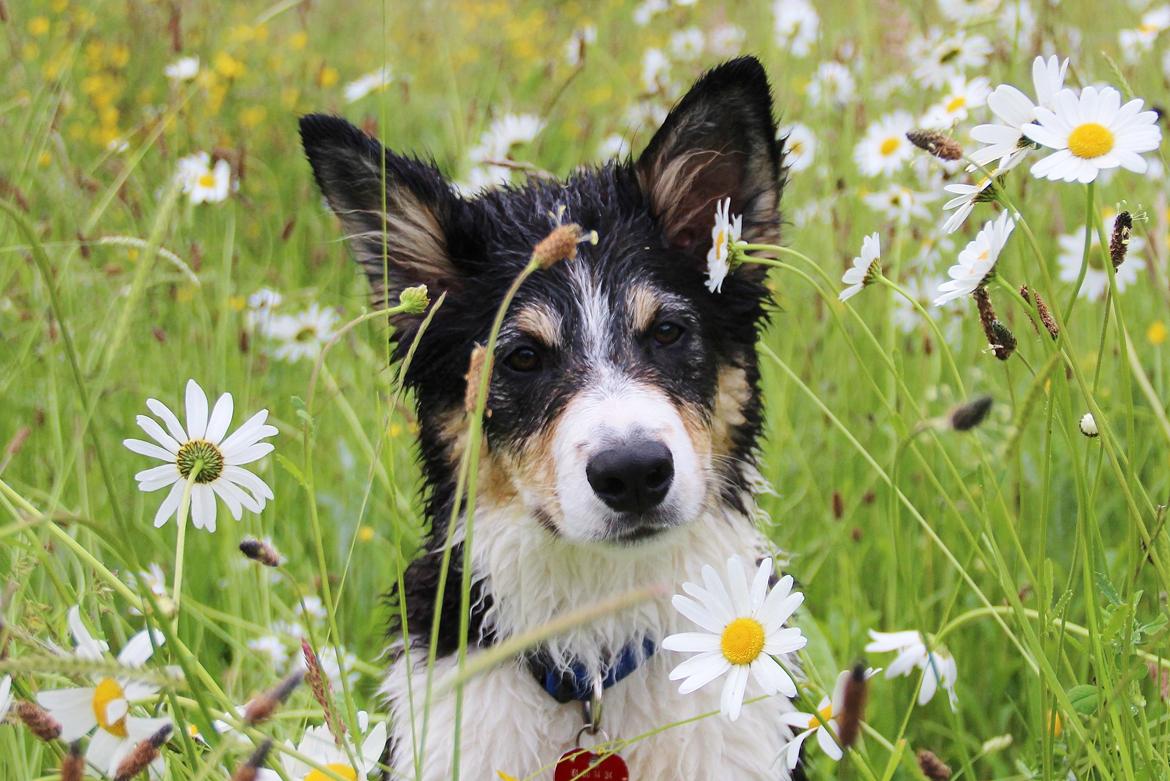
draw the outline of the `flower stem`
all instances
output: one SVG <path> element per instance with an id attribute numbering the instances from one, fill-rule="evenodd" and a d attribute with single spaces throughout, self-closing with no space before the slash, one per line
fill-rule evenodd
<path id="1" fill-rule="evenodd" d="M 1094 182 L 1089 182 L 1086 187 L 1086 210 L 1085 233 L 1081 265 L 1075 285 L 1065 309 L 1063 318 L 1064 322 L 1068 322 L 1087 274 L 1092 243 L 1092 228 L 1094 224 Z"/>
<path id="2" fill-rule="evenodd" d="M 187 526 L 192 490 L 197 477 L 203 466 L 203 462 L 200 457 L 195 463 L 188 476 L 179 505 L 177 518 L 178 530 L 175 558 L 175 570 L 172 589 L 172 598 L 174 605 L 174 624 L 177 631 L 181 599 L 184 570 L 184 560 Z"/>

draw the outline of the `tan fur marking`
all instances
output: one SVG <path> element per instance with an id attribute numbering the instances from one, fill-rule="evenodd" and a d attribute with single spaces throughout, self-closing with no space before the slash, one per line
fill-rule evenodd
<path id="1" fill-rule="evenodd" d="M 727 365 L 722 367 L 719 371 L 712 423 L 712 445 L 716 454 L 721 456 L 731 454 L 733 443 L 731 437 L 732 429 L 747 422 L 743 411 L 751 398 L 751 390 L 745 370 L 736 366 Z"/>
<path id="2" fill-rule="evenodd" d="M 651 288 L 644 285 L 634 285 L 627 294 L 627 305 L 631 315 L 631 326 L 636 333 L 643 333 L 649 329 L 660 308 L 660 301 Z"/>
<path id="3" fill-rule="evenodd" d="M 561 343 L 561 328 L 562 322 L 559 313 L 544 305 L 530 305 L 519 311 L 514 317 L 513 321 L 517 327 L 536 340 L 549 347 L 558 347 Z"/>

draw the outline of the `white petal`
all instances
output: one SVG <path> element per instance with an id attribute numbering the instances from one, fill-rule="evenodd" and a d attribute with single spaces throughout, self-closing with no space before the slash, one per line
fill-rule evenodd
<path id="1" fill-rule="evenodd" d="M 242 499 L 247 498 L 251 505 L 251 497 L 228 480 L 217 480 L 210 484 L 215 494 L 223 500 L 234 520 L 238 521 L 242 518 L 243 506 Z"/>
<path id="2" fill-rule="evenodd" d="M 268 410 L 264 409 L 256 413 L 246 421 L 234 432 L 225 439 L 219 443 L 220 449 L 225 452 L 238 445 L 246 446 L 254 443 L 259 438 L 258 434 L 263 427 L 268 415 Z"/>
<path id="3" fill-rule="evenodd" d="M 695 664 L 696 669 L 681 685 L 678 691 L 682 694 L 688 694 L 704 686 L 729 670 L 732 665 L 719 654 L 706 657 L 706 663 L 702 665 Z M 703 657 L 696 657 L 683 664 L 690 662 Z"/>
<path id="4" fill-rule="evenodd" d="M 126 716 L 129 711 L 129 703 L 123 698 L 119 697 L 109 701 L 106 705 L 104 722 L 108 724 L 115 724 Z"/>
<path id="5" fill-rule="evenodd" d="M 191 378 L 187 383 L 185 398 L 188 435 L 193 439 L 204 439 L 206 434 L 208 410 L 208 403 L 204 390 Z"/>
<path id="6" fill-rule="evenodd" d="M 258 443 L 250 446 L 241 450 L 234 450 L 230 455 L 225 452 L 225 462 L 232 465 L 239 466 L 251 463 L 262 458 L 274 450 L 274 445 L 267 443 Z"/>
<path id="7" fill-rule="evenodd" d="M 787 746 L 785 750 L 786 754 L 786 762 L 789 770 L 794 770 L 799 762 L 801 749 L 804 741 L 811 734 L 812 730 L 805 730 L 794 737 L 792 741 Z"/>
<path id="8" fill-rule="evenodd" d="M 126 644 L 118 657 L 118 661 L 123 665 L 129 667 L 141 667 L 151 656 L 156 648 L 161 646 L 165 641 L 165 636 L 156 629 L 153 633 L 153 646 L 151 634 L 145 630 L 133 636 Z"/>
<path id="9" fill-rule="evenodd" d="M 138 415 L 135 420 L 139 426 L 146 434 L 154 439 L 168 451 L 173 455 L 177 455 L 180 447 L 180 442 L 176 440 L 165 432 L 161 426 L 153 419 L 144 415 Z"/>
<path id="10" fill-rule="evenodd" d="M 922 683 L 919 691 L 918 702 L 919 705 L 925 705 L 932 699 L 937 689 L 938 680 L 932 667 L 928 663 L 923 670 Z"/>
<path id="11" fill-rule="evenodd" d="M 766 603 L 759 616 L 760 623 L 764 626 L 767 633 L 774 631 L 790 618 L 803 602 L 805 594 L 798 592 L 789 595 L 779 602 L 769 599 Z"/>
<path id="12" fill-rule="evenodd" d="M 53 717 L 61 724 L 62 731 L 60 737 L 64 742 L 73 742 L 90 731 L 97 723 L 93 710 L 94 689 L 90 687 L 81 687 L 42 691 L 35 696 L 38 704 L 50 712 Z"/>
<path id="13" fill-rule="evenodd" d="M 125 439 L 123 442 L 124 446 L 136 453 L 161 460 L 167 462 L 174 462 L 175 455 L 171 453 L 159 445 L 135 439 Z"/>
<path id="14" fill-rule="evenodd" d="M 732 721 L 737 720 L 741 711 L 749 672 L 747 666 L 735 665 L 731 669 L 725 682 L 721 697 L 721 711 Z"/>
<path id="15" fill-rule="evenodd" d="M 785 674 L 770 656 L 762 654 L 750 664 L 750 673 L 766 694 L 772 695 L 778 693 L 784 684 Z"/>
<path id="16" fill-rule="evenodd" d="M 904 648 L 886 670 L 886 678 L 892 678 L 906 674 L 925 659 L 925 648 L 920 642 Z"/>
<path id="17" fill-rule="evenodd" d="M 704 565 L 702 569 L 702 575 L 705 587 L 712 601 L 706 606 L 720 617 L 727 616 L 727 620 L 731 620 L 738 615 L 735 610 L 734 605 L 728 592 L 715 570 L 709 565 Z"/>
<path id="18" fill-rule="evenodd" d="M 766 599 L 768 586 L 773 570 L 773 563 L 771 557 L 766 557 L 757 568 L 753 581 L 750 594 L 752 615 L 756 615 Z"/>
<path id="19" fill-rule="evenodd" d="M 193 487 L 191 495 L 191 516 L 196 529 L 204 528 L 213 533 L 216 529 L 216 503 L 214 494 L 207 484 L 198 484 Z"/>
<path id="20" fill-rule="evenodd" d="M 362 745 L 361 753 L 368 770 L 372 771 L 380 759 L 382 754 L 385 749 L 387 740 L 386 723 L 379 723 L 369 732 Z"/>
<path id="21" fill-rule="evenodd" d="M 816 730 L 818 743 L 826 755 L 835 761 L 839 761 L 842 757 L 843 753 L 840 747 L 834 739 L 829 729 L 823 726 Z M 834 724 L 831 720 L 828 724 Z"/>
<path id="22" fill-rule="evenodd" d="M 155 528 L 160 528 L 177 512 L 186 484 L 184 480 L 177 480 L 172 487 L 171 490 L 160 505 L 156 513 L 153 523 Z"/>
<path id="23" fill-rule="evenodd" d="M 128 740 L 116 736 L 100 728 L 92 738 L 86 752 L 86 758 L 87 762 L 98 768 L 103 772 L 112 777 L 115 773 L 116 767 L 125 751 L 125 747 L 131 745 Z"/>
<path id="24" fill-rule="evenodd" d="M 744 569 L 742 559 L 738 556 L 731 556 L 727 562 L 727 581 L 734 611 L 737 616 L 746 616 L 752 613 L 747 579 Z"/>
<path id="25" fill-rule="evenodd" d="M 249 471 L 238 466 L 228 465 L 219 479 L 225 479 L 251 492 L 262 507 L 266 499 L 273 499 L 272 489 L 260 478 Z"/>
<path id="26" fill-rule="evenodd" d="M 148 408 L 157 416 L 162 419 L 172 437 L 179 442 L 183 442 L 187 441 L 191 438 L 183 428 L 179 422 L 177 417 L 166 405 L 154 398 L 148 398 L 146 402 Z"/>
<path id="27" fill-rule="evenodd" d="M 207 425 L 205 439 L 213 444 L 219 444 L 225 435 L 230 424 L 234 409 L 232 394 L 224 392 L 216 402 Z"/>
<path id="28" fill-rule="evenodd" d="M 108 648 L 107 644 L 103 641 L 96 640 L 90 633 L 81 619 L 79 606 L 71 606 L 67 614 L 67 621 L 71 634 L 76 646 L 75 653 L 79 656 L 88 659 L 99 659 Z"/>
<path id="29" fill-rule="evenodd" d="M 685 653 L 714 652 L 720 650 L 720 637 L 714 634 L 698 632 L 689 632 L 670 635 L 661 641 L 661 647 L 668 650 Z"/>

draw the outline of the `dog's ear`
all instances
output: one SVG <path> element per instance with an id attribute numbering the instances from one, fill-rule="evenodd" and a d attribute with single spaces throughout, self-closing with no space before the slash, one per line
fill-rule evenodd
<path id="1" fill-rule="evenodd" d="M 300 136 L 317 182 L 330 207 L 341 220 L 349 244 L 370 283 L 376 306 L 395 305 L 402 288 L 426 283 L 432 300 L 442 292 L 458 288 L 461 278 L 449 250 L 458 201 L 446 180 L 433 165 L 392 153 L 356 127 L 341 118 L 314 113 L 300 118 Z"/>
<path id="2" fill-rule="evenodd" d="M 743 240 L 767 244 L 778 242 L 782 145 L 777 140 L 770 88 L 762 65 L 753 57 L 739 57 L 704 74 L 670 113 L 636 162 L 638 181 L 670 245 L 703 259 L 710 247 L 716 204 L 722 198 L 731 198 L 730 213 L 743 215 Z"/>

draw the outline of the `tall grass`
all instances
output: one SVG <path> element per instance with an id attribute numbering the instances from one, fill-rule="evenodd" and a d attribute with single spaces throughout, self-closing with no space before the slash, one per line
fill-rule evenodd
<path id="1" fill-rule="evenodd" d="M 866 206 L 863 197 L 889 183 L 858 174 L 851 151 L 869 123 L 890 109 L 924 110 L 936 97 L 911 87 L 904 39 L 943 21 L 933 4 L 823 4 L 819 44 L 799 59 L 774 39 L 769 4 L 708 2 L 670 8 L 639 28 L 623 3 L 271 4 L 27 1 L 5 7 L 0 121 L 7 143 L 0 157 L 0 599 L 0 674 L 11 674 L 21 700 L 113 670 L 61 657 L 70 606 L 115 650 L 146 625 L 166 636 L 148 672 L 162 692 L 146 708 L 174 719 L 175 736 L 164 751 L 168 779 L 220 778 L 266 736 L 294 742 L 324 715 L 305 689 L 262 725 L 245 726 L 234 710 L 297 665 L 303 636 L 334 672 L 333 704 L 354 734 L 361 709 L 386 719 L 376 691 L 391 610 L 380 597 L 400 579 L 422 536 L 412 407 L 388 358 L 386 317 L 372 312 L 299 152 L 294 117 L 308 110 L 338 110 L 402 150 L 427 150 L 457 178 L 468 174 L 467 154 L 496 115 L 529 112 L 546 122 L 536 142 L 514 151 L 516 163 L 564 175 L 616 132 L 637 151 L 653 131 L 626 113 L 639 99 L 643 52 L 693 24 L 706 32 L 733 21 L 768 67 L 782 121 L 807 124 L 819 141 L 813 167 L 792 174 L 784 196 L 786 246 L 769 265 L 776 313 L 759 346 L 767 413 L 760 465 L 774 492 L 758 495 L 768 530 L 806 590 L 808 696 L 815 700 L 862 651 L 868 629 L 921 629 L 958 660 L 958 707 L 914 704 L 918 678 L 872 681 L 866 739 L 838 766 L 810 751 L 812 777 L 919 778 L 914 751 L 928 748 L 968 779 L 1170 779 L 1166 600 L 1170 585 L 1165 506 L 1170 485 L 1170 422 L 1166 413 L 1170 221 L 1165 182 L 1123 172 L 1089 187 L 1037 181 L 1022 166 L 1004 181 L 999 206 L 979 205 L 953 247 L 939 236 L 940 200 L 928 205 L 932 217 L 898 224 Z M 232 522 L 222 508 L 216 534 L 150 526 L 160 496 L 138 493 L 131 476 L 147 464 L 121 446 L 151 395 L 177 409 L 189 376 L 213 393 L 232 391 L 239 415 L 266 407 L 278 429 L 275 454 L 256 466 L 276 494 L 263 513 Z M 1116 32 L 1138 24 L 1137 11 L 1070 1 L 1035 5 L 1037 38 L 1015 40 L 987 21 L 973 26 L 997 47 L 983 75 L 1026 88 L 1037 41 L 1072 60 L 1072 84 L 1107 83 L 1156 103 L 1168 93 L 1157 47 L 1125 65 Z M 903 292 L 940 273 L 996 207 L 1022 215 L 990 290 L 1019 347 L 1007 362 L 993 356 L 969 301 L 905 316 Z M 1110 293 L 1101 300 L 1082 299 L 1057 273 L 1058 237 L 1119 206 L 1137 214 L 1145 269 L 1119 294 L 1110 263 L 1086 243 L 1082 261 L 1110 273 Z M 347 326 L 317 363 L 274 361 L 270 343 L 249 325 L 247 297 L 263 286 L 281 291 L 286 314 L 315 302 L 338 309 Z M 52 778 L 68 749 L 12 724 L 0 727 L 0 776 Z M 178 158 L 204 149 L 230 160 L 238 188 L 223 203 L 195 204 L 173 183 Z M 881 233 L 883 279 L 842 306 L 838 280 L 868 232 Z M 840 108 L 810 105 L 804 93 L 819 63 L 833 57 L 852 66 L 857 97 Z M 954 406 L 982 394 L 995 399 L 989 420 L 967 433 L 946 424 Z M 236 548 L 245 535 L 271 539 L 285 559 L 278 570 L 248 562 Z M 343 85 L 389 62 L 394 76 L 387 88 L 348 104 Z M 720 57 L 710 50 L 693 61 L 674 61 L 668 77 L 682 86 Z M 1049 303 L 1061 337 L 1032 326 L 1037 307 L 1018 292 L 1025 285 Z M 565 42 L 586 24 L 597 30 L 580 66 L 564 62 Z M 169 82 L 163 68 L 181 54 L 201 56 L 200 77 Z M 1101 435 L 1084 437 L 1078 421 L 1090 412 Z M 143 574 L 153 562 L 164 574 L 154 590 Z M 909 167 L 895 178 L 923 190 Z M 184 560 L 181 597 L 171 580 Z"/>

